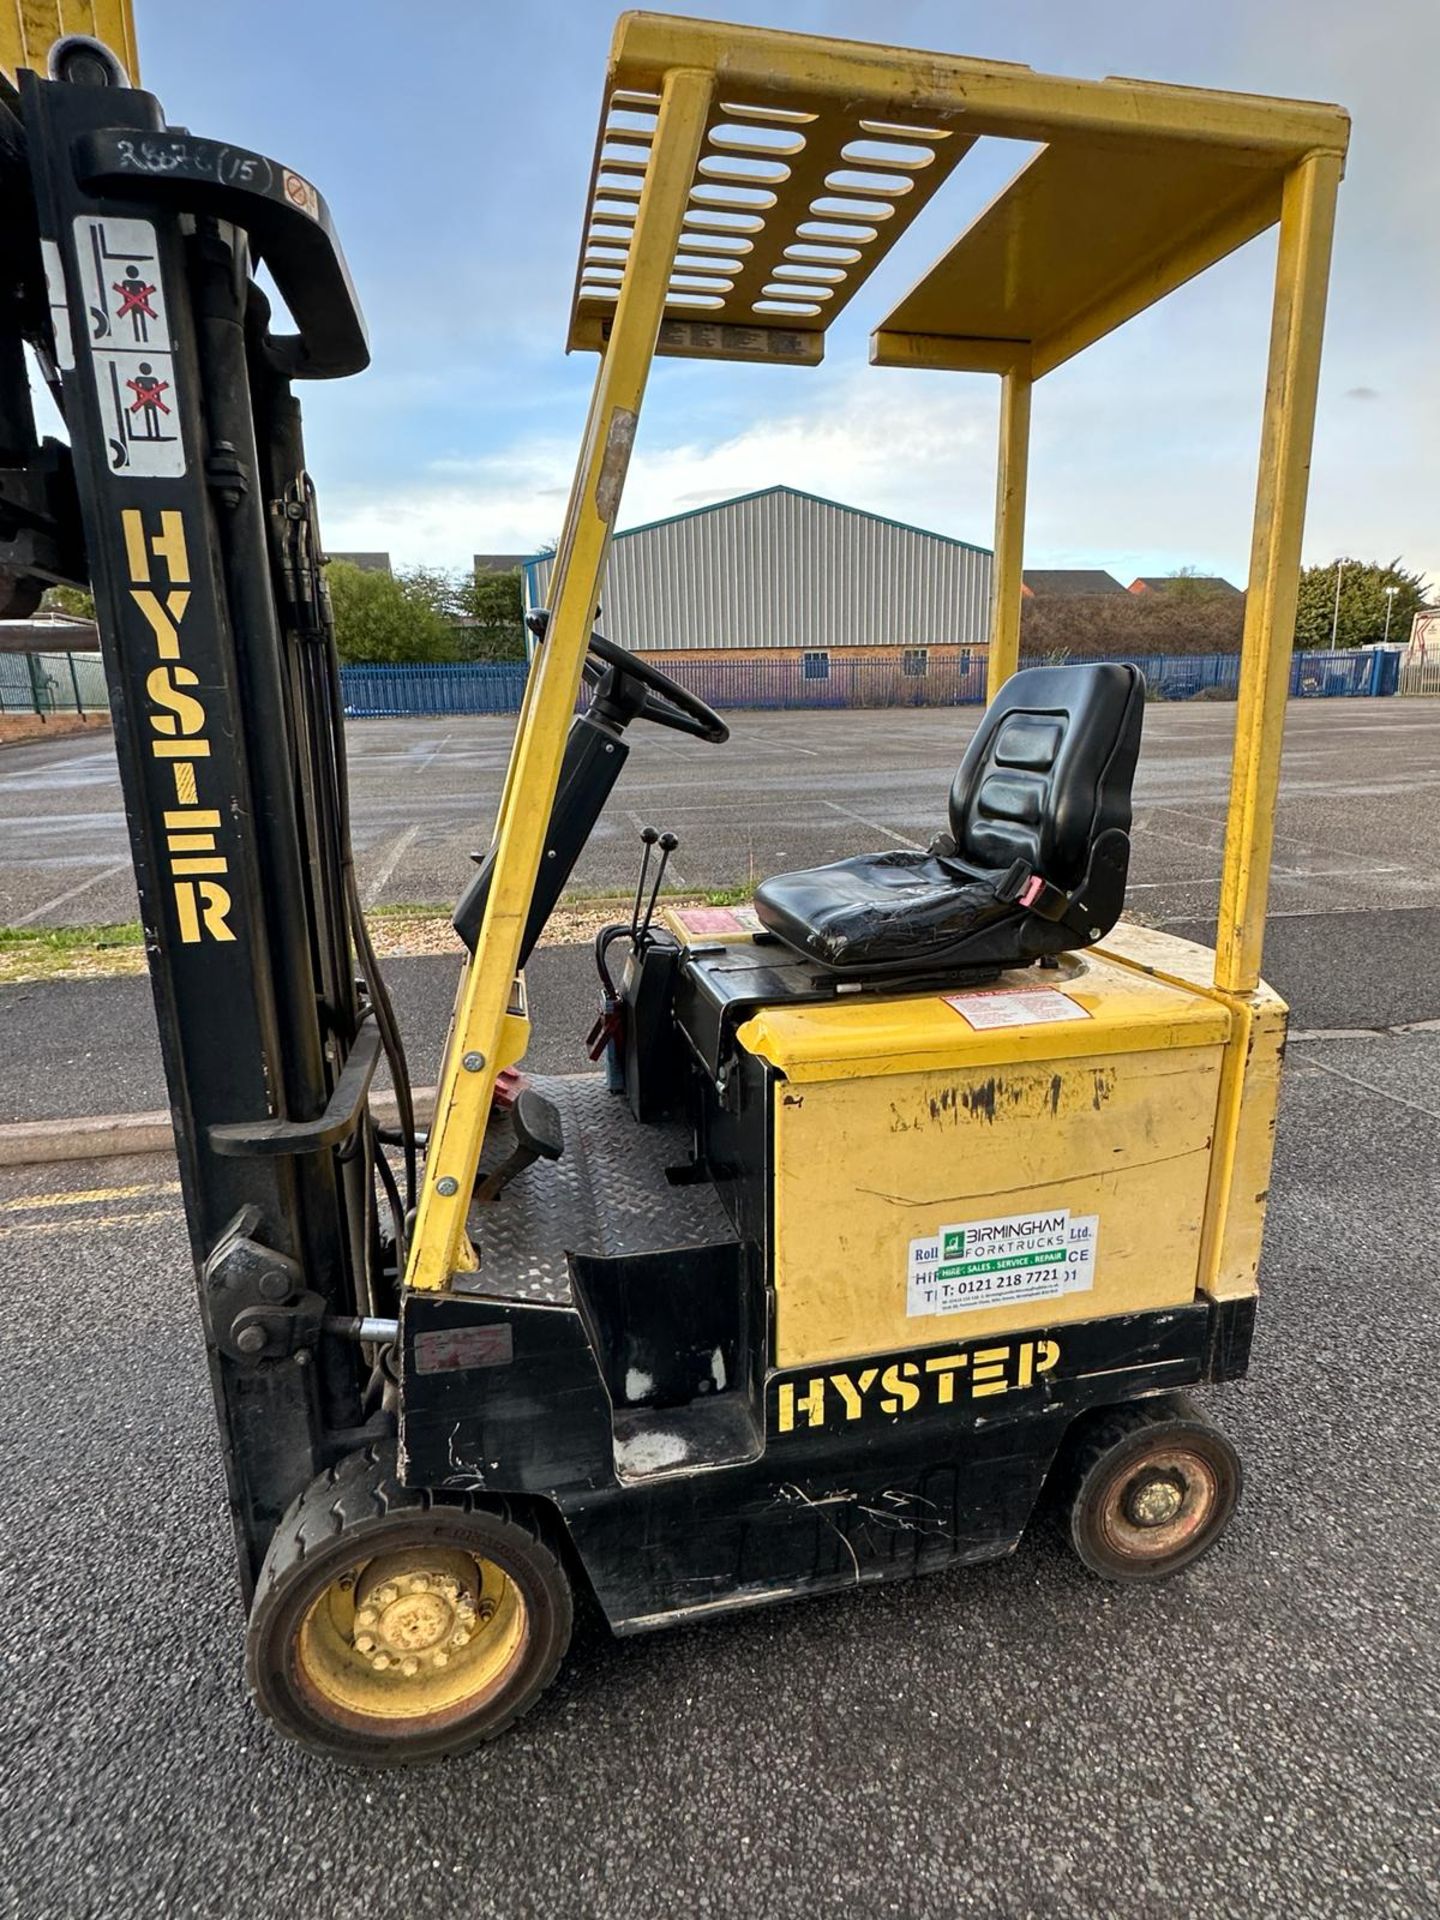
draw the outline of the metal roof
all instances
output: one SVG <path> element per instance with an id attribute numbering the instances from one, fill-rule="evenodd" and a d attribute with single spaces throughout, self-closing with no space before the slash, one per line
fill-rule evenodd
<path id="1" fill-rule="evenodd" d="M 941 541 L 977 553 L 989 554 L 991 549 L 942 533 L 783 484 L 777 484 L 735 496 L 729 496 L 668 516 L 618 531 L 612 538 L 618 540 L 745 503 L 781 495 L 811 503 L 929 539 Z M 530 560 L 547 557 L 543 554 L 523 557 Z"/>
<path id="2" fill-rule="evenodd" d="M 1275 222 L 1286 171 L 1307 152 L 1344 152 L 1350 123 L 1339 107 L 1113 78 L 1086 82 L 1037 73 L 1023 66 L 665 16 L 627 13 L 616 25 L 590 185 L 568 346 L 602 348 L 625 275 L 667 74 L 682 70 L 713 75 L 713 90 L 680 243 L 672 261 L 658 351 L 700 357 L 818 362 L 827 330 L 981 135 L 1044 142 L 1044 148 L 881 324 L 871 356 L 884 363 L 1043 373 Z"/>
<path id="3" fill-rule="evenodd" d="M 1120 594 L 1126 591 L 1122 583 L 1104 569 L 1024 569 L 1023 584 L 1037 598 L 1067 598 L 1086 597 L 1099 594 Z"/>
<path id="4" fill-rule="evenodd" d="M 67 615 L 43 614 L 32 618 L 0 621 L 0 653 L 85 653 L 98 651 L 100 644 L 97 626 L 92 620 Z"/>

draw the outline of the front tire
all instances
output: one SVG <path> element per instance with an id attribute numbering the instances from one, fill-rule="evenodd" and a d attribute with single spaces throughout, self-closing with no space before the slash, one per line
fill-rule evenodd
<path id="1" fill-rule="evenodd" d="M 570 1580 L 529 1516 L 501 1503 L 485 1506 L 468 1496 L 441 1499 L 398 1483 L 393 1447 L 367 1447 L 319 1477 L 291 1507 L 275 1533 L 262 1568 L 247 1631 L 246 1677 L 259 1708 L 289 1736 L 332 1759 L 379 1766 L 411 1764 L 460 1753 L 494 1737 L 530 1707 L 553 1678 L 568 1644 L 572 1617 Z"/>
<path id="2" fill-rule="evenodd" d="M 1065 1513 L 1071 1544 L 1085 1566 L 1101 1577 L 1130 1584 L 1162 1580 L 1190 1565 L 1214 1545 L 1234 1514 L 1242 1486 L 1240 1457 L 1228 1439 L 1180 1395 L 1173 1395 L 1109 1410 L 1084 1429 L 1072 1459 Z"/>

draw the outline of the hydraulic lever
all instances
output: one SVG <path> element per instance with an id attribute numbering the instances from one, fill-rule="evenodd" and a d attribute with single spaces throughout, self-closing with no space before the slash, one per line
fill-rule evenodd
<path id="1" fill-rule="evenodd" d="M 651 850 L 660 838 L 658 831 L 649 825 L 641 830 L 642 858 L 630 924 L 632 947 L 639 938 L 640 910 L 650 863 Z"/>
<path id="2" fill-rule="evenodd" d="M 659 856 L 654 881 L 644 918 L 634 937 L 634 945 L 637 952 L 646 941 L 666 869 L 671 855 L 678 845 L 678 838 L 674 833 L 666 832 L 658 836 Z M 646 855 L 648 866 L 648 845 Z"/>

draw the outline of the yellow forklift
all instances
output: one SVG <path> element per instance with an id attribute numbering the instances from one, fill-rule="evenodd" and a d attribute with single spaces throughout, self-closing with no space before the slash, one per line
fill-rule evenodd
<path id="1" fill-rule="evenodd" d="M 432 1759 L 494 1735 L 537 1699 L 564 1655 L 578 1585 L 623 1634 L 1011 1553 L 1044 1499 L 1096 1574 L 1148 1582 L 1188 1566 L 1226 1527 L 1241 1487 L 1237 1455 L 1184 1390 L 1244 1375 L 1249 1357 L 1286 1016 L 1259 970 L 1329 255 L 1348 124 L 1339 108 L 1126 80 L 1074 81 L 995 62 L 637 13 L 620 19 L 606 76 L 567 345 L 599 355 L 593 397 L 492 843 L 455 915 L 462 971 L 432 1127 L 416 1127 L 398 1035 L 354 888 L 334 643 L 294 382 L 363 368 L 366 335 L 323 196 L 289 166 L 173 127 L 137 86 L 125 8 L 98 6 L 95 36 L 38 48 L 11 33 L 0 118 L 8 313 L 1 353 L 0 575 L 12 611 L 57 579 L 94 582 L 248 1621 L 247 1674 L 259 1706 L 288 1734 L 332 1757 L 379 1764 Z M 875 365 L 998 374 L 1002 400 L 989 704 L 922 852 L 887 850 L 765 880 L 749 908 L 688 911 L 658 905 L 664 850 L 598 948 L 597 1074 L 527 1080 L 525 964 L 619 774 L 637 720 L 690 736 L 699 778 L 726 725 L 682 683 L 594 632 L 608 547 L 655 354 L 812 367 L 835 320 L 980 139 L 1036 142 L 1039 151 L 872 333 Z M 1026 458 L 1033 383 L 1235 249 L 1278 223 L 1278 256 L 1216 952 L 1122 920 L 1145 686 L 1130 666 L 1018 667 Z M 68 445 L 37 439 L 23 376 L 28 347 L 67 421 Z M 400 1126 L 377 1126 L 367 1088 L 383 1056 L 399 1090 Z M 296 329 L 280 333 L 254 271 L 265 264 Z"/>

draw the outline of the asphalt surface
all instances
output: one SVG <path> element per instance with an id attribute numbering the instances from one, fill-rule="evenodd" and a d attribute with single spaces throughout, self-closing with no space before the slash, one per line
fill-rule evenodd
<path id="1" fill-rule="evenodd" d="M 1389 1026 L 1440 1015 L 1440 870 L 1434 833 L 1440 786 L 1440 700 L 1294 702 L 1290 705 L 1265 970 L 1306 1028 Z M 637 726 L 634 753 L 575 883 L 579 889 L 627 891 L 633 886 L 638 822 L 678 825 L 683 840 L 671 878 L 694 891 L 750 882 L 763 874 L 876 846 L 923 843 L 941 822 L 950 779 L 977 715 L 966 710 L 734 714 L 732 742 L 718 751 Z M 463 886 L 497 797 L 509 722 L 464 718 L 351 725 L 357 855 L 363 892 L 378 901 L 451 903 Z M 69 924 L 131 918 L 136 910 L 109 741 L 87 739 L 11 748 L 0 759 L 0 924 Z M 0 1121 L 153 1109 L 166 1104 L 147 984 L 134 978 L 0 987 Z M 1233 706 L 1149 707 L 1137 789 L 1129 912 L 1208 941 L 1217 898 Z M 532 1064 L 537 1071 L 579 1071 L 595 995 L 589 958 L 581 949 L 541 949 L 530 968 L 537 1019 Z M 393 960 L 387 967 L 418 1083 L 434 1079 L 459 962 L 437 957 Z"/>
<path id="2" fill-rule="evenodd" d="M 8 1916 L 281 1915 L 333 1920 L 476 1916 L 869 1915 L 1251 1920 L 1254 1915 L 1416 1919 L 1440 1909 L 1440 1837 L 1434 1783 L 1440 1724 L 1436 1481 L 1440 1474 L 1433 1224 L 1440 1145 L 1440 1034 L 1298 1044 L 1292 1051 L 1267 1238 L 1267 1290 L 1250 1381 L 1204 1396 L 1245 1456 L 1248 1489 L 1237 1521 L 1209 1559 L 1157 1591 L 1111 1590 L 1087 1577 L 1046 1527 L 1004 1563 L 620 1643 L 587 1618 L 554 1689 L 504 1741 L 468 1759 L 401 1778 L 342 1774 L 284 1744 L 247 1706 L 218 1458 L 184 1240 L 165 1159 L 0 1174 L 0 1287 L 3 1297 L 7 1763 L 0 1773 L 0 1911 Z"/>
<path id="3" fill-rule="evenodd" d="M 148 982 L 143 976 L 90 980 L 55 980 L 0 987 L 0 1122 L 159 1110 L 168 1105 Z M 1440 911 L 1439 907 L 1289 915 L 1272 920 L 1267 937 L 1266 974 L 1290 1002 L 1295 1030 L 1381 1028 L 1440 1018 Z M 536 1073 L 573 1073 L 588 1070 L 584 1041 L 599 1004 L 592 950 L 587 946 L 540 947 L 527 968 L 534 1029 L 526 1066 Z M 434 1084 L 454 996 L 458 956 L 394 957 L 384 964 L 415 1085 Z M 1212 944 L 1213 922 L 1183 918 L 1165 923 L 1181 936 Z"/>
<path id="4" fill-rule="evenodd" d="M 168 1104 L 148 980 L 143 975 L 91 980 L 62 980 L 0 986 L 0 1123 L 163 1109 Z M 592 949 L 574 946 L 538 949 L 527 969 L 534 1029 L 526 1066 L 536 1073 L 571 1073 L 589 1070 L 584 1041 L 599 1004 Z M 462 952 L 457 943 L 456 956 L 393 957 L 383 967 L 405 1044 L 413 1084 L 434 1084 L 453 1003 Z"/>
<path id="5" fill-rule="evenodd" d="M 948 787 L 980 710 L 736 713 L 729 745 L 713 748 L 642 724 L 631 729 L 632 754 L 575 879 L 582 891 L 627 891 L 635 881 L 638 828 L 647 821 L 680 834 L 670 876 L 679 887 L 720 888 L 884 845 L 923 845 L 944 822 Z M 1292 701 L 1277 829 L 1274 906 L 1282 912 L 1440 903 L 1433 830 L 1440 785 L 1440 699 Z M 357 865 L 362 892 L 370 903 L 452 902 L 472 872 L 468 854 L 489 839 L 513 723 L 506 719 L 458 718 L 354 722 L 348 727 Z M 118 783 L 109 736 L 11 747 L 0 758 L 0 925 L 121 922 L 136 912 Z M 1214 913 L 1234 706 L 1218 703 L 1149 706 L 1137 785 L 1130 907 L 1154 918 Z"/>
<path id="6" fill-rule="evenodd" d="M 618 1643 L 588 1614 L 553 1690 L 508 1737 L 475 1757 L 404 1777 L 341 1773 L 283 1743 L 246 1703 L 224 1496 L 173 1165 L 166 1157 L 0 1171 L 0 1406 L 7 1763 L 0 1769 L 0 1915 L 304 1915 L 305 1920 L 426 1920 L 458 1913 L 621 1920 L 792 1913 L 1061 1920 L 1417 1920 L 1440 1911 L 1440 1288 L 1432 1255 L 1440 1167 L 1440 883 L 1434 853 L 1440 702 L 1292 709 L 1281 862 L 1266 970 L 1288 996 L 1302 1037 L 1291 1043 L 1266 1242 L 1264 1296 L 1250 1380 L 1203 1395 L 1247 1466 L 1240 1516 L 1213 1555 L 1155 1592 L 1110 1589 L 1084 1575 L 1048 1523 L 1006 1562 Z M 77 1104 L 83 1111 L 163 1104 L 144 980 L 0 989 L 0 1118 Z M 1203 937 L 1222 789 L 1211 725 L 1227 709 L 1151 710 L 1139 851 L 1151 884 L 1131 905 Z M 842 821 L 838 854 L 902 831 L 905 784 L 936 777 L 904 723 L 868 771 L 838 735 L 831 780 L 843 768 L 861 820 Z M 578 1038 L 590 1011 L 589 954 L 566 948 L 535 956 L 533 1064 L 552 1072 L 579 1066 Z M 419 1079 L 432 1071 L 453 988 L 453 962 L 396 961 L 389 967 Z M 781 805 L 757 844 L 813 857 Z M 748 855 L 717 829 L 707 872 Z M 749 796 L 716 807 L 731 832 Z"/>

